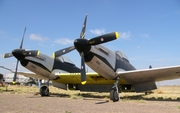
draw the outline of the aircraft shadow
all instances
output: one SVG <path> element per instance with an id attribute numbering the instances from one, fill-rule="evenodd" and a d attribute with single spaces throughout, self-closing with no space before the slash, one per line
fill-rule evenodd
<path id="1" fill-rule="evenodd" d="M 180 101 L 180 97 L 179 97 L 176 99 L 169 98 L 157 97 L 148 97 L 150 98 L 144 97 L 144 94 L 141 95 L 130 96 L 126 96 L 120 97 L 120 99 L 125 100 L 142 100 L 155 101 Z"/>
<path id="2" fill-rule="evenodd" d="M 72 94 L 56 93 L 51 93 L 50 91 L 50 96 L 45 96 L 48 97 L 57 97 L 66 98 L 70 98 L 72 97 L 73 99 L 72 95 L 75 96 L 74 99 L 79 98 L 83 98 L 83 100 L 91 100 L 100 101 L 95 104 L 101 104 L 109 102 L 109 95 L 94 95 L 94 93 L 82 93 Z M 121 98 L 121 92 L 120 94 L 120 99 L 123 100 L 140 100 L 155 101 L 176 101 L 180 102 L 180 97 L 179 97 L 175 99 L 171 98 L 155 97 L 148 97 L 148 98 L 143 95 L 145 94 L 135 95 L 131 95 L 133 96 L 127 95 L 129 96 L 122 96 Z M 30 98 L 37 98 L 41 97 L 39 93 L 40 92 L 34 93 L 35 96 L 29 97 Z M 14 90 L 7 90 L 1 89 L 1 92 L 10 92 L 10 93 L 12 92 L 13 94 Z"/>
<path id="3" fill-rule="evenodd" d="M 70 96 L 70 94 L 57 93 L 50 93 L 50 97 L 60 97 L 69 98 Z"/>

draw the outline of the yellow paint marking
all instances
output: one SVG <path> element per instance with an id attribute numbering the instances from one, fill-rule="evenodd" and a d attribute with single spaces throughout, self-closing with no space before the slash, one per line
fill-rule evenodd
<path id="1" fill-rule="evenodd" d="M 38 51 L 37 56 L 39 56 L 40 52 L 41 51 Z"/>
<path id="2" fill-rule="evenodd" d="M 116 40 L 119 36 L 119 33 L 117 32 L 115 32 L 116 38 Z"/>
<path id="3" fill-rule="evenodd" d="M 53 53 L 52 57 L 55 58 L 55 53 Z"/>
<path id="4" fill-rule="evenodd" d="M 86 84 L 86 81 L 82 81 L 81 83 L 82 85 Z"/>
<path id="5" fill-rule="evenodd" d="M 16 84 L 15 80 L 14 82 L 13 80 L 12 84 Z"/>

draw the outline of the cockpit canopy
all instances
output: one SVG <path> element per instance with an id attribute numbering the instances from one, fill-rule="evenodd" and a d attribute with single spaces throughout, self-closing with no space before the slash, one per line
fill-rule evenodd
<path id="1" fill-rule="evenodd" d="M 75 66 L 75 65 L 69 58 L 64 56 L 61 56 L 57 58 L 62 62 L 67 63 L 71 65 Z"/>
<path id="2" fill-rule="evenodd" d="M 126 54 L 121 51 L 116 51 L 116 54 L 122 58 L 123 58 L 129 62 L 128 57 L 125 55 Z"/>

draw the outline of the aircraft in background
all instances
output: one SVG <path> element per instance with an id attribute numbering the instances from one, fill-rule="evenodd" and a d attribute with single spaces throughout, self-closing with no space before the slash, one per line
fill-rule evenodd
<path id="1" fill-rule="evenodd" d="M 119 100 L 119 87 L 122 86 L 129 88 L 133 87 L 136 92 L 141 92 L 150 90 L 157 89 L 157 87 L 155 83 L 156 81 L 160 81 L 180 78 L 180 66 L 165 67 L 159 68 L 155 68 L 139 70 L 136 70 L 129 61 L 126 55 L 121 51 L 113 51 L 100 44 L 114 40 L 118 38 L 118 33 L 114 32 L 95 37 L 90 39 L 91 40 L 85 39 L 86 22 L 87 20 L 87 16 L 86 14 L 82 30 L 79 38 L 74 41 L 74 46 L 68 47 L 64 49 L 57 51 L 53 54 L 54 58 L 58 57 L 67 53 L 75 49 L 78 51 L 81 57 L 81 74 L 72 73 L 68 74 L 65 75 L 64 73 L 60 74 L 59 75 L 61 79 L 59 79 L 59 82 L 63 82 L 63 78 L 65 80 L 72 80 L 69 84 L 77 86 L 77 88 L 81 90 L 82 91 L 95 91 L 99 92 L 106 91 L 110 91 L 110 99 L 114 101 L 115 102 Z M 85 70 L 85 63 L 91 68 L 98 73 L 86 73 Z M 81 83 L 85 85 L 83 85 L 77 84 L 76 79 L 78 79 L 76 75 L 81 75 Z"/>
<path id="2" fill-rule="evenodd" d="M 4 79 L 3 74 L 0 73 L 0 86 L 4 86 L 5 84 L 5 83 Z"/>

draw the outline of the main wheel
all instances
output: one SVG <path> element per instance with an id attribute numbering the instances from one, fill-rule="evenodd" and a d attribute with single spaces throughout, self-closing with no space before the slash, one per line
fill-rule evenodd
<path id="1" fill-rule="evenodd" d="M 115 89 L 111 89 L 110 94 L 110 100 L 112 100 L 114 102 L 119 101 L 119 92 Z"/>
<path id="2" fill-rule="evenodd" d="M 49 96 L 49 88 L 46 86 L 42 86 L 40 89 L 40 95 L 43 96 Z"/>

